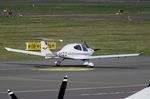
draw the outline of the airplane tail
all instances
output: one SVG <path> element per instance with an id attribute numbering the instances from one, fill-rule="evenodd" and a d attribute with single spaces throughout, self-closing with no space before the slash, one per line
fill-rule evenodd
<path id="1" fill-rule="evenodd" d="M 10 97 L 10 99 L 18 99 L 16 95 L 10 90 L 8 90 L 8 94 Z"/>
<path id="2" fill-rule="evenodd" d="M 41 53 L 44 57 L 45 55 L 45 58 L 50 58 L 54 56 L 54 55 L 49 49 L 47 44 L 43 41 L 41 41 Z"/>
<path id="3" fill-rule="evenodd" d="M 65 92 L 67 84 L 67 78 L 68 80 L 67 76 L 68 75 L 66 75 L 63 80 L 59 91 L 58 98 L 56 99 L 63 99 L 64 97 Z"/>

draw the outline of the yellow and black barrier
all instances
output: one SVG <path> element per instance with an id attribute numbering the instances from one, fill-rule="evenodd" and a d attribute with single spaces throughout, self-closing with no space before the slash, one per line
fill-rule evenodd
<path id="1" fill-rule="evenodd" d="M 39 42 L 26 42 L 26 50 L 36 50 L 37 51 L 41 49 L 41 43 Z M 47 44 L 50 50 L 56 50 L 56 46 L 57 48 L 56 43 L 57 42 L 47 42 Z"/>

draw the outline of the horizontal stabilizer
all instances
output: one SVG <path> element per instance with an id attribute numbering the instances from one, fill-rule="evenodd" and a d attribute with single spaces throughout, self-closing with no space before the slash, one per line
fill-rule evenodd
<path id="1" fill-rule="evenodd" d="M 56 41 L 63 42 L 63 40 L 61 39 L 57 39 L 47 38 L 39 37 L 34 39 L 37 39 L 35 40 L 46 41 Z"/>

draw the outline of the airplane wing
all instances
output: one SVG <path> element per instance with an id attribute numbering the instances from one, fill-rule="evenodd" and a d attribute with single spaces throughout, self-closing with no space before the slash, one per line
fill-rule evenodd
<path id="1" fill-rule="evenodd" d="M 129 57 L 133 57 L 143 55 L 140 53 L 136 53 L 138 54 L 125 54 L 111 55 L 106 55 L 94 56 L 80 55 L 71 57 L 69 58 L 76 59 L 82 59 L 80 60 L 85 59 L 99 59 L 112 58 L 118 58 Z"/>
<path id="2" fill-rule="evenodd" d="M 148 88 L 145 88 L 142 90 L 126 98 L 123 99 L 150 99 L 150 87 L 146 87 Z"/>
<path id="3" fill-rule="evenodd" d="M 33 55 L 43 56 L 45 56 L 41 54 L 41 52 L 32 51 L 22 50 L 18 49 L 14 49 L 6 47 L 4 48 L 8 51 L 21 53 Z"/>

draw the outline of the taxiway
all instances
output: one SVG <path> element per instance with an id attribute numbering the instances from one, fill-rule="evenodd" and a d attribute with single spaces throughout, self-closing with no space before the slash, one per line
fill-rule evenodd
<path id="1" fill-rule="evenodd" d="M 61 71 L 61 67 L 55 67 L 54 65 L 54 61 L 56 60 L 37 60 L 17 61 L 1 61 L 0 64 L 0 98 L 3 99 L 9 99 L 8 95 L 7 94 L 7 89 L 10 89 L 15 92 L 19 99 L 57 99 L 57 97 L 61 81 L 65 75 L 68 75 L 68 80 L 69 80 L 66 92 L 64 99 L 118 99 L 122 99 L 134 93 L 147 86 L 148 83 L 150 83 L 149 74 L 150 76 L 150 57 L 146 56 L 141 56 L 139 57 L 130 58 L 110 59 L 93 60 L 91 61 L 95 63 L 96 67 L 92 69 L 82 70 L 78 71 L 74 71 L 77 69 L 84 68 L 86 67 L 81 66 L 82 62 L 80 61 L 69 60 L 65 60 L 62 65 L 63 65 L 63 67 L 73 68 L 73 70 L 67 71 L 65 69 Z M 59 70 L 53 70 L 49 68 L 60 68 L 60 72 Z M 40 69 L 49 69 L 46 71 L 44 71 Z"/>

